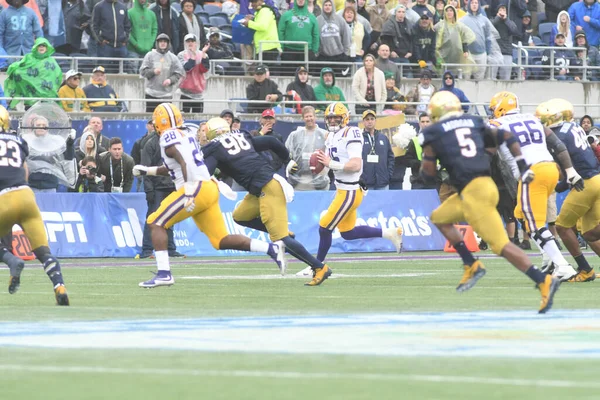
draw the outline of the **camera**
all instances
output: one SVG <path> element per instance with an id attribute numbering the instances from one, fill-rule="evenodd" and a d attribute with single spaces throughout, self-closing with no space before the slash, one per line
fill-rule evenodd
<path id="1" fill-rule="evenodd" d="M 87 169 L 89 174 L 92 175 L 96 175 L 97 173 L 97 167 L 89 166 L 84 166 L 83 168 Z"/>

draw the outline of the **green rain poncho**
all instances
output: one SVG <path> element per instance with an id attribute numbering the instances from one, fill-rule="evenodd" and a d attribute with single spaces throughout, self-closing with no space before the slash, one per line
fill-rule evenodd
<path id="1" fill-rule="evenodd" d="M 462 68 L 465 72 L 466 77 L 470 76 L 470 71 L 474 62 L 470 56 L 465 57 L 463 53 L 463 44 L 468 45 L 475 41 L 476 37 L 472 30 L 460 21 L 451 22 L 444 19 L 439 22 L 435 25 L 436 37 L 436 55 L 438 63 L 459 64 L 463 64 Z M 459 67 L 453 66 L 445 68 L 456 74 Z M 456 10 L 453 6 L 447 5 L 444 9 L 444 16 L 447 9 L 451 7 L 456 17 Z"/>
<path id="2" fill-rule="evenodd" d="M 58 97 L 58 90 L 62 81 L 62 72 L 55 59 L 51 57 L 55 52 L 55 50 L 46 38 L 38 38 L 35 42 L 30 54 L 25 55 L 23 59 L 10 65 L 7 72 L 7 77 L 5 81 L 5 91 L 7 97 L 31 97 L 54 98 Z M 45 45 L 48 50 L 43 54 L 39 54 L 38 49 L 39 45 Z M 19 102 L 18 100 L 12 100 L 8 106 L 13 109 Z M 29 106 L 37 102 L 32 100 L 30 101 L 25 101 L 25 105 Z"/>

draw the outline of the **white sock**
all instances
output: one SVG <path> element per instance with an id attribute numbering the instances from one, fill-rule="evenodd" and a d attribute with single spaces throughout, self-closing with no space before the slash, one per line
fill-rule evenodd
<path id="1" fill-rule="evenodd" d="M 388 228 L 386 229 L 382 229 L 382 237 L 389 240 L 392 240 L 393 237 L 396 233 L 398 228 Z"/>
<path id="2" fill-rule="evenodd" d="M 164 250 L 160 251 L 155 251 L 155 256 L 157 264 L 158 271 L 165 271 L 170 272 L 170 266 L 169 259 L 168 250 Z"/>
<path id="3" fill-rule="evenodd" d="M 253 252 L 267 253 L 269 249 L 269 243 L 262 241 L 254 239 L 251 239 L 250 246 L 250 251 Z"/>

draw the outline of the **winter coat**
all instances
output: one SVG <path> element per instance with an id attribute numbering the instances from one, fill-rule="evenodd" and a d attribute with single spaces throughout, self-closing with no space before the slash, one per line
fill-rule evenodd
<path id="1" fill-rule="evenodd" d="M 168 47 L 163 51 L 158 49 L 158 40 L 169 38 L 166 34 L 162 33 L 158 35 L 155 48 L 145 56 L 140 69 L 140 73 L 141 77 L 146 78 L 145 93 L 150 96 L 157 98 L 172 98 L 173 92 L 179 85 L 180 80 L 186 75 L 185 71 L 177 56 L 170 51 Z M 163 86 L 163 82 L 168 78 L 171 82 L 169 86 Z M 160 74 L 156 75 L 154 69 L 160 68 Z"/>
<path id="2" fill-rule="evenodd" d="M 333 82 L 331 86 L 326 86 L 323 79 L 323 75 L 328 72 L 333 74 L 333 70 L 328 67 L 321 69 L 320 78 L 320 84 L 314 88 L 315 96 L 317 101 L 324 101 L 333 102 L 338 101 L 343 102 L 346 107 L 348 107 L 343 91 L 335 85 L 335 75 L 333 75 Z M 327 104 L 324 103 L 316 105 L 316 110 L 326 110 Z"/>
<path id="3" fill-rule="evenodd" d="M 366 100 L 365 96 L 367 92 L 368 79 L 365 67 L 362 67 L 357 70 L 353 77 L 352 84 L 353 97 L 357 104 L 367 104 L 372 102 Z M 384 104 L 387 98 L 387 92 L 385 82 L 385 77 L 382 71 L 375 67 L 374 69 L 372 86 L 373 85 L 375 101 L 377 104 L 377 112 L 380 113 L 383 109 Z"/>
<path id="4" fill-rule="evenodd" d="M 471 10 L 470 1 L 467 4 L 467 15 L 461 19 L 461 22 L 471 29 L 475 35 L 475 40 L 469 44 L 468 48 L 471 53 L 476 55 L 483 54 L 489 54 L 491 51 L 491 44 L 492 36 L 490 30 L 492 25 L 480 5 L 474 14 Z"/>
<path id="5" fill-rule="evenodd" d="M 78 87 L 73 89 L 68 85 L 65 82 L 58 91 L 58 98 L 72 98 L 85 99 L 86 97 L 84 92 L 82 88 Z M 73 111 L 74 101 L 70 100 L 61 100 L 61 107 L 67 112 Z M 80 110 L 86 112 L 90 112 L 91 110 L 89 106 L 87 101 L 80 101 Z"/>
<path id="6" fill-rule="evenodd" d="M 361 179 L 369 188 L 388 186 L 393 175 L 395 158 L 388 138 L 376 129 L 373 137 L 367 131 L 363 132 L 364 141 L 362 154 L 363 162 L 363 170 Z M 379 156 L 377 163 L 368 162 L 368 154 L 375 154 Z"/>
<path id="7" fill-rule="evenodd" d="M 512 55 L 513 48 L 512 45 L 513 40 L 513 36 L 517 36 L 520 34 L 518 29 L 515 23 L 508 18 L 504 19 L 504 20 L 497 16 L 492 21 L 494 26 L 500 35 L 500 37 L 497 42 L 500 48 L 502 55 Z"/>
<path id="8" fill-rule="evenodd" d="M 8 55 L 22 55 L 30 53 L 36 39 L 44 37 L 40 23 L 34 11 L 27 7 L 22 6 L 18 9 L 10 5 L 0 13 L 0 47 L 6 50 Z M 10 21 L 19 21 L 19 29 L 15 29 L 15 25 Z"/>
<path id="9" fill-rule="evenodd" d="M 435 49 L 436 39 L 436 32 L 432 29 L 424 29 L 417 24 L 413 29 L 412 34 L 412 40 L 413 46 L 411 51 L 414 62 L 418 62 L 422 60 L 426 62 L 436 63 Z M 397 80 L 396 82 L 397 86 L 399 83 Z"/>
<path id="10" fill-rule="evenodd" d="M 179 42 L 180 38 L 179 31 L 179 13 L 171 5 L 168 9 L 161 7 L 157 2 L 149 7 L 156 15 L 158 34 L 165 33 L 169 36 L 171 43 L 171 47 L 175 52 L 179 47 Z M 167 31 L 170 25 L 170 32 Z"/>
<path id="11" fill-rule="evenodd" d="M 443 75 L 448 75 L 452 76 L 451 84 L 447 85 L 445 80 L 443 80 L 443 84 L 439 91 L 449 91 L 456 95 L 460 101 L 464 104 L 462 108 L 465 113 L 468 112 L 470 106 L 464 103 L 470 103 L 470 100 L 466 96 L 462 90 L 455 87 L 455 82 L 453 74 L 449 71 L 445 71 Z"/>
<path id="12" fill-rule="evenodd" d="M 72 46 L 75 52 L 80 52 L 82 36 L 85 29 L 81 29 L 83 25 L 88 25 L 91 21 L 91 9 L 90 11 L 82 0 L 78 0 L 72 4 L 67 3 L 64 9 L 65 30 L 66 36 L 66 42 Z"/>
<path id="13" fill-rule="evenodd" d="M 296 70 L 295 77 L 294 81 L 289 84 L 286 88 L 286 93 L 293 90 L 299 95 L 302 100 L 302 107 L 312 105 L 310 106 L 315 106 L 309 102 L 316 101 L 315 93 L 313 88 L 308 81 L 306 83 L 302 83 L 299 78 L 298 74 L 300 70 L 300 66 Z"/>
<path id="14" fill-rule="evenodd" d="M 281 51 L 281 45 L 279 42 L 279 38 L 277 26 L 276 15 L 274 11 L 269 7 L 263 5 L 255 14 L 254 19 L 248 21 L 247 27 L 255 31 L 253 39 L 256 55 L 261 50 L 259 44 L 262 40 L 269 43 L 262 43 L 262 51 L 266 51 L 276 49 Z"/>
<path id="15" fill-rule="evenodd" d="M 399 58 L 404 58 L 406 54 L 412 52 L 412 35 L 410 30 L 408 21 L 405 18 L 403 22 L 398 22 L 394 16 L 384 23 L 380 38 L 381 44 L 387 44 L 390 48 L 390 53 L 396 52 Z"/>
<path id="16" fill-rule="evenodd" d="M 131 29 L 131 24 L 127 14 L 127 10 L 124 4 L 116 0 L 113 1 L 103 0 L 94 7 L 92 14 L 92 24 L 91 28 L 95 39 L 100 43 L 105 40 L 108 41 L 108 45 L 112 47 L 118 47 L 128 42 Z"/>
<path id="17" fill-rule="evenodd" d="M 557 17 L 557 23 L 552 28 L 550 37 L 548 45 L 551 46 L 555 46 L 555 37 L 558 32 L 558 28 L 560 24 L 560 19 L 562 14 L 565 14 L 567 17 L 567 24 L 568 28 L 565 37 L 565 47 L 574 47 L 575 25 L 567 11 L 561 11 Z"/>
<path id="18" fill-rule="evenodd" d="M 178 30 L 179 31 L 178 50 L 177 52 L 182 52 L 185 48 L 185 42 L 184 37 L 189 33 L 187 25 L 185 19 L 187 16 L 183 13 L 181 13 L 178 18 L 179 27 Z M 200 36 L 197 41 L 198 41 L 198 48 L 201 49 L 206 45 L 207 39 L 204 24 L 196 14 L 193 14 L 193 22 L 199 26 Z"/>
<path id="19" fill-rule="evenodd" d="M 568 10 L 572 25 L 581 26 L 586 34 L 590 45 L 597 46 L 600 44 L 600 5 L 596 1 L 590 5 L 586 4 L 584 0 L 580 2 L 573 3 Z M 583 20 L 584 16 L 590 17 L 590 21 L 586 22 Z"/>
<path id="20" fill-rule="evenodd" d="M 254 81 L 246 87 L 246 98 L 249 100 L 264 100 L 268 94 L 278 94 L 277 102 L 282 101 L 282 93 L 279 91 L 278 86 L 275 82 L 267 78 L 261 83 Z M 262 113 L 265 109 L 273 107 L 276 103 L 248 103 L 247 112 L 250 113 Z"/>

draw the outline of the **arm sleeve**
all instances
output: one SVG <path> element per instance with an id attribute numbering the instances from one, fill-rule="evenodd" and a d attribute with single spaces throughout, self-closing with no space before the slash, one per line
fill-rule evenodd
<path id="1" fill-rule="evenodd" d="M 260 136 L 258 137 L 252 137 L 252 142 L 255 149 L 258 152 L 269 150 L 273 151 L 282 161 L 287 162 L 290 156 L 288 150 L 283 143 L 279 140 L 273 137 L 267 136 Z"/>
<path id="2" fill-rule="evenodd" d="M 349 159 L 356 158 L 361 158 L 362 160 L 362 151 L 363 147 L 360 141 L 351 141 L 347 143 L 347 149 L 348 157 Z"/>
<path id="3" fill-rule="evenodd" d="M 99 38 L 101 23 L 101 13 L 98 6 L 99 2 L 93 9 L 92 14 L 92 19 L 91 30 L 95 40 L 99 43 L 100 41 L 100 36 Z"/>
<path id="4" fill-rule="evenodd" d="M 138 42 L 135 36 L 135 35 L 130 34 L 129 37 L 129 43 L 133 49 L 137 52 L 141 51 L 140 50 L 138 47 Z M 131 14 L 131 10 L 133 9 L 129 9 L 128 12 L 128 16 L 132 15 Z"/>

